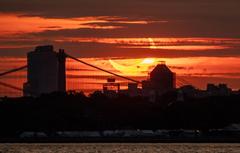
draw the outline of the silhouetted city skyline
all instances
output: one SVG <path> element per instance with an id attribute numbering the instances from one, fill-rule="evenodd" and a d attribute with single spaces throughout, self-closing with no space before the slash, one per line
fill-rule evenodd
<path id="1" fill-rule="evenodd" d="M 95 69 L 111 75 L 113 76 L 107 79 L 107 83 L 103 83 L 103 93 L 110 96 L 115 94 L 120 93 L 133 96 L 139 96 L 150 97 L 154 100 L 156 96 L 159 96 L 167 92 L 171 91 L 176 90 L 176 74 L 170 70 L 164 61 L 160 61 L 149 73 L 149 79 L 139 81 L 107 70 L 78 59 L 69 55 L 65 53 L 63 49 L 59 49 L 59 52 L 54 51 L 54 47 L 51 45 L 46 46 L 38 46 L 34 51 L 27 53 L 27 66 L 25 66 L 2 73 L 4 75 L 18 71 L 22 70 L 23 68 L 27 68 L 27 81 L 23 85 L 23 95 L 28 96 L 39 96 L 44 93 L 61 92 L 66 92 L 66 81 L 66 58 L 68 57 L 87 66 L 91 67 Z M 219 83 L 219 86 L 215 86 L 214 84 L 208 83 L 205 93 L 198 90 L 190 83 L 183 79 L 181 82 L 185 82 L 185 85 L 180 86 L 179 91 L 184 93 L 189 92 L 194 92 L 194 96 L 199 97 L 205 97 L 211 95 L 227 95 L 231 93 L 232 89 L 228 88 L 227 84 Z M 130 81 L 128 84 L 128 90 L 122 89 L 120 83 L 114 82 L 116 81 L 115 77 Z M 8 86 L 9 88 L 12 86 Z"/>
<path id="2" fill-rule="evenodd" d="M 26 54 L 30 51 L 34 50 L 35 46 L 50 44 L 54 45 L 56 49 L 64 48 L 70 55 L 111 71 L 115 71 L 124 76 L 129 76 L 139 81 L 144 80 L 148 72 L 161 61 L 165 61 L 171 70 L 192 84 L 197 88 L 205 89 L 207 83 L 212 83 L 216 84 L 221 83 L 226 84 L 234 90 L 240 89 L 240 63 L 239 52 L 240 48 L 239 27 L 240 22 L 236 20 L 239 16 L 240 12 L 238 8 L 239 2 L 235 0 L 224 0 L 207 2 L 205 1 L 172 0 L 172 2 L 151 0 L 138 2 L 134 0 L 130 1 L 124 0 L 120 2 L 104 0 L 100 2 L 96 0 L 92 0 L 87 2 L 83 0 L 70 0 L 67 4 L 64 0 L 40 1 L 32 1 L 14 0 L 10 2 L 6 0 L 0 1 L 0 16 L 2 20 L 0 22 L 0 49 L 1 73 L 27 64 Z M 100 75 L 95 81 L 96 75 L 87 67 L 83 67 L 81 72 L 82 76 L 76 75 L 77 71 L 67 62 L 66 66 L 67 72 L 67 89 L 72 89 L 77 90 L 81 89 L 88 93 L 94 90 L 102 88 L 99 84 L 104 82 L 108 76 L 102 78 L 103 74 L 95 72 Z M 22 83 L 27 81 L 22 78 L 26 78 L 26 71 L 7 76 L 2 79 L 2 84 L 0 90 L 3 94 L 13 95 L 15 91 L 9 89 L 6 85 L 6 83 L 12 85 L 16 89 L 22 88 Z M 87 82 L 78 87 L 74 86 L 79 83 L 75 77 L 80 77 Z M 124 89 L 128 84 L 122 80 L 116 80 L 124 83 Z M 18 82 L 13 82 L 13 77 L 18 78 Z M 177 87 L 182 85 L 177 81 Z M 85 84 L 91 84 L 91 89 Z M 20 95 L 18 90 L 16 95 Z"/>

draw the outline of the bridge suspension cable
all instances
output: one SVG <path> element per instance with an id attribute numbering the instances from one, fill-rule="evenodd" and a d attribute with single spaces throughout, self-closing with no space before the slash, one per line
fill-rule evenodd
<path id="1" fill-rule="evenodd" d="M 193 84 L 188 81 L 182 78 L 178 78 L 179 81 L 185 85 L 191 85 Z"/>
<path id="2" fill-rule="evenodd" d="M 5 72 L 0 73 L 0 77 L 5 75 L 19 71 L 24 69 L 27 68 L 27 65 L 17 68 L 15 68 L 11 70 L 9 70 Z"/>
<path id="3" fill-rule="evenodd" d="M 23 66 L 9 70 L 5 72 L 0 73 L 0 77 L 10 74 L 15 72 L 20 71 L 27 68 L 27 65 L 25 65 Z M 7 83 L 0 81 L 0 86 L 3 86 L 17 91 L 21 91 L 22 93 L 23 89 Z"/>
<path id="4" fill-rule="evenodd" d="M 66 57 L 70 58 L 76 61 L 84 64 L 99 70 L 115 76 L 120 78 L 124 78 L 123 79 L 131 81 L 139 84 L 140 83 L 142 82 L 135 80 L 128 77 L 123 76 L 112 72 L 101 68 L 96 66 L 83 61 L 67 54 L 66 53 Z"/>
<path id="5" fill-rule="evenodd" d="M 22 93 L 23 89 L 9 84 L 5 83 L 0 81 L 0 85 L 6 87 L 19 91 L 21 91 Z"/>

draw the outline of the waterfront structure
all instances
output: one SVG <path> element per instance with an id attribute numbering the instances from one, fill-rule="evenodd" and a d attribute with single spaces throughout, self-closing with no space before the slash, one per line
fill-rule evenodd
<path id="1" fill-rule="evenodd" d="M 170 91 L 176 88 L 176 74 L 171 71 L 167 66 L 165 63 L 166 62 L 162 62 L 156 66 L 150 73 L 150 79 L 151 85 L 153 90 L 160 94 L 165 92 Z"/>
<path id="2" fill-rule="evenodd" d="M 128 92 L 129 96 L 134 97 L 139 96 L 139 92 L 138 85 L 137 83 L 128 83 Z"/>
<path id="3" fill-rule="evenodd" d="M 206 89 L 206 90 L 197 89 L 193 86 L 191 85 L 187 85 L 183 86 L 178 89 L 178 98 L 182 100 L 179 101 L 186 99 L 187 98 L 204 98 L 212 96 L 228 96 L 232 94 L 236 94 L 237 96 L 238 92 L 236 91 L 231 91 L 233 90 L 226 85 L 228 84 L 220 84 L 216 85 L 211 83 L 208 83 Z"/>
<path id="4" fill-rule="evenodd" d="M 115 79 L 116 78 L 108 78 L 107 81 L 107 83 L 104 83 L 103 86 L 103 93 L 109 97 L 115 97 L 118 92 L 119 94 L 120 88 L 120 83 L 117 83 Z"/>
<path id="5" fill-rule="evenodd" d="M 62 91 L 62 92 L 66 91 L 66 82 L 65 61 L 65 55 L 64 50 L 60 49 L 58 53 L 54 51 L 54 50 L 53 46 L 48 45 L 50 46 L 39 46 L 33 51 L 28 53 L 27 56 L 27 82 L 23 84 L 24 95 L 27 96 L 38 96 L 45 93 L 49 93 L 57 91 Z"/>
<path id="6" fill-rule="evenodd" d="M 170 91 L 174 90 L 176 87 L 176 74 L 170 70 L 167 66 L 165 62 L 160 62 L 150 73 L 150 78 L 151 79 L 142 81 L 142 90 L 143 96 L 148 96 L 152 97 L 158 96 Z"/>
<path id="7" fill-rule="evenodd" d="M 218 84 L 220 85 L 210 84 L 211 83 L 207 84 L 207 92 L 209 96 L 224 96 L 228 95 L 233 91 L 229 88 L 228 88 L 227 84 Z"/>

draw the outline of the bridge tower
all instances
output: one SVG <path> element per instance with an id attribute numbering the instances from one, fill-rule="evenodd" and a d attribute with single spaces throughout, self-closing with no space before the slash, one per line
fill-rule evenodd
<path id="1" fill-rule="evenodd" d="M 26 96 L 38 96 L 45 93 L 49 93 L 57 91 L 66 91 L 66 84 L 65 59 L 65 55 L 64 50 L 59 50 L 59 53 L 55 52 L 53 46 L 49 45 L 50 46 L 39 46 L 33 51 L 28 53 L 27 58 L 27 69 L 28 67 L 27 76 L 27 81 L 28 82 L 24 83 L 23 89 L 25 97 Z"/>
<path id="2" fill-rule="evenodd" d="M 58 56 L 58 91 L 63 92 L 67 91 L 66 90 L 66 55 L 64 50 L 63 49 L 59 49 Z"/>

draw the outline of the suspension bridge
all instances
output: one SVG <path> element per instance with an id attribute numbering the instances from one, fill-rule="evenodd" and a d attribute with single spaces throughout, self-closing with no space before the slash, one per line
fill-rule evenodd
<path id="1" fill-rule="evenodd" d="M 107 69 L 108 68 L 99 67 L 99 65 L 95 65 L 96 61 L 89 59 L 83 60 L 70 55 L 65 52 L 66 62 L 66 85 L 68 91 L 82 91 L 86 93 L 90 93 L 96 90 L 102 90 L 102 86 L 109 77 L 117 78 L 121 85 L 126 88 L 128 83 L 132 82 L 141 85 L 142 80 L 147 78 L 147 76 L 143 77 L 134 76 L 130 77 L 122 75 L 121 73 L 116 71 Z M 25 65 L 20 66 L 18 65 L 11 69 L 0 72 L 0 97 L 6 96 L 15 97 L 23 96 L 23 85 L 25 81 L 26 83 L 27 77 L 27 61 L 25 61 Z M 176 82 L 177 86 L 189 85 L 190 83 L 184 79 L 177 77 Z"/>

